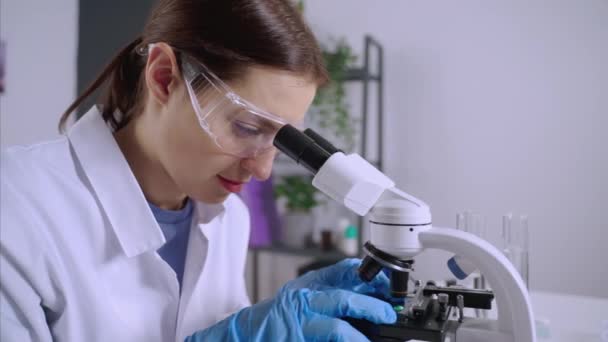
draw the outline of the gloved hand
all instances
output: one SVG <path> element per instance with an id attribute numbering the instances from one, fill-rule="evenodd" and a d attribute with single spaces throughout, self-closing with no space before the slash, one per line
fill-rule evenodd
<path id="1" fill-rule="evenodd" d="M 220 322 L 187 338 L 185 342 L 220 341 L 369 341 L 366 337 L 340 318 L 345 316 L 368 320 L 375 323 L 395 323 L 396 314 L 393 308 L 385 302 L 363 294 L 380 294 L 388 289 L 388 279 L 383 274 L 368 284 L 361 281 L 356 271 L 361 261 L 355 259 L 348 259 L 317 271 L 312 271 L 284 285 L 275 297 L 244 309 L 232 315 Z"/>
<path id="2" fill-rule="evenodd" d="M 371 282 L 367 283 L 362 281 L 358 274 L 358 269 L 361 263 L 361 259 L 352 258 L 343 260 L 333 265 L 314 271 L 309 272 L 300 277 L 288 282 L 284 287 L 292 289 L 306 288 L 316 290 L 321 290 L 334 288 L 338 288 L 364 294 L 386 297 L 390 292 L 390 285 L 388 277 L 382 272 L 377 275 Z"/>

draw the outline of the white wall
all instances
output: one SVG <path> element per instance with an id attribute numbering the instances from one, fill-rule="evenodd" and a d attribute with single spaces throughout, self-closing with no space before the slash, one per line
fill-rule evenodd
<path id="1" fill-rule="evenodd" d="M 0 94 L 0 144 L 4 146 L 31 143 L 52 138 L 58 136 L 57 125 L 60 116 L 74 98 L 76 90 L 78 7 L 78 0 L 2 0 L 0 4 L 0 37 L 7 45 L 5 84 L 6 88 L 5 94 Z"/>
<path id="2" fill-rule="evenodd" d="M 388 173 L 406 190 L 431 204 L 435 225 L 454 225 L 456 211 L 475 210 L 487 216 L 488 228 L 498 232 L 502 213 L 510 212 L 530 214 L 531 244 L 531 289 L 607 297 L 608 279 L 608 225 L 605 213 L 608 206 L 608 28 L 608 0 L 483 1 L 306 0 L 306 14 L 314 30 L 322 39 L 328 35 L 345 35 L 356 51 L 360 51 L 363 34 L 370 33 L 384 44 L 386 59 L 386 92 Z M 418 261 L 417 272 L 424 277 L 442 277 L 446 274 L 439 271 L 444 255 L 440 253 L 428 253 Z"/>

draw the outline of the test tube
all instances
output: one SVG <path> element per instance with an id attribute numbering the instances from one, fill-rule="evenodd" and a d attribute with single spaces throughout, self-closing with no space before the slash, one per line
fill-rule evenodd
<path id="1" fill-rule="evenodd" d="M 512 263 L 522 278 L 527 288 L 529 288 L 529 240 L 528 219 L 528 215 L 520 215 L 518 224 L 514 224 L 513 215 L 509 213 L 510 214 L 503 215 L 503 225 L 502 229 L 503 241 L 504 246 L 503 251 L 505 255 Z"/>
<path id="2" fill-rule="evenodd" d="M 456 218 L 456 228 L 463 231 L 474 234 L 483 239 L 486 239 L 486 230 L 485 219 L 483 215 L 469 211 L 465 211 L 461 213 L 457 213 Z"/>
<path id="3" fill-rule="evenodd" d="M 465 215 L 462 213 L 457 213 L 456 222 L 456 227 L 459 231 L 460 230 L 466 231 L 465 220 Z"/>
<path id="4" fill-rule="evenodd" d="M 477 236 L 485 240 L 487 236 L 486 235 L 486 230 L 485 219 L 483 215 L 473 212 L 469 211 L 465 211 L 464 216 L 464 222 L 465 228 L 464 230 Z"/>
<path id="5" fill-rule="evenodd" d="M 502 248 L 507 249 L 511 242 L 511 227 L 512 215 L 510 212 L 509 214 L 503 215 L 502 222 L 502 233 L 504 246 Z"/>
<path id="6" fill-rule="evenodd" d="M 482 239 L 486 239 L 486 230 L 485 219 L 483 215 L 469 211 L 465 211 L 462 213 L 457 213 L 456 220 L 456 225 L 457 229 L 476 235 Z M 448 267 L 453 267 L 454 262 L 465 274 L 470 275 L 473 282 L 473 287 L 477 289 L 485 289 L 486 287 L 485 277 L 483 277 L 475 267 L 475 265 L 465 260 L 458 256 L 454 256 L 448 263 Z M 451 261 L 452 265 L 449 265 Z"/>
<path id="7" fill-rule="evenodd" d="M 520 242 L 522 247 L 521 254 L 520 267 L 519 271 L 526 286 L 529 290 L 529 240 L 528 219 L 528 215 L 520 215 Z"/>

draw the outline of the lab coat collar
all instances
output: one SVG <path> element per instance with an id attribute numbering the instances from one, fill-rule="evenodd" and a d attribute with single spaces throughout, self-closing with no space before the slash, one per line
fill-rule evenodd
<path id="1" fill-rule="evenodd" d="M 129 258 L 151 250 L 155 250 L 164 244 L 165 240 L 161 230 L 155 219 L 140 187 L 114 137 L 111 130 L 105 122 L 97 108 L 93 107 L 69 130 L 67 136 L 85 175 L 89 182 L 115 233 L 124 252 Z"/>
<path id="2" fill-rule="evenodd" d="M 212 241 L 214 237 L 218 235 L 218 230 L 221 229 L 222 224 L 221 224 L 224 219 L 226 208 L 224 203 L 212 204 L 197 202 L 196 205 L 196 214 L 194 217 L 195 222 L 202 233 L 208 241 Z"/>
<path id="3" fill-rule="evenodd" d="M 124 252 L 129 258 L 151 250 L 158 250 L 165 242 L 165 238 L 150 208 L 140 187 L 114 137 L 112 131 L 105 122 L 97 108 L 93 107 L 84 116 L 80 118 L 67 134 L 78 160 L 114 231 Z M 225 203 L 209 204 L 197 202 L 196 207 L 195 223 L 208 241 L 213 239 L 221 225 L 211 224 L 217 217 L 221 221 L 225 212 Z"/>

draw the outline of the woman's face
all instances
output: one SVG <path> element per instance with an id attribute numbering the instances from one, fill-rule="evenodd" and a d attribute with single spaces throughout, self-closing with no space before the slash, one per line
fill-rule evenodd
<path id="1" fill-rule="evenodd" d="M 212 138 L 200 125 L 183 78 L 170 86 L 166 103 L 162 107 L 163 113 L 158 116 L 157 125 L 155 130 L 158 135 L 155 143 L 159 161 L 181 192 L 196 200 L 211 203 L 221 203 L 232 192 L 238 192 L 242 184 L 246 183 L 253 177 L 259 180 L 265 180 L 270 176 L 273 161 L 277 151 L 274 147 L 255 157 L 240 157 L 232 155 L 217 145 Z M 280 117 L 287 122 L 294 124 L 301 122 L 315 95 L 316 85 L 304 76 L 276 69 L 250 66 L 236 82 L 229 82 L 229 86 L 240 96 L 264 110 Z M 230 115 L 218 111 L 216 115 Z"/>

